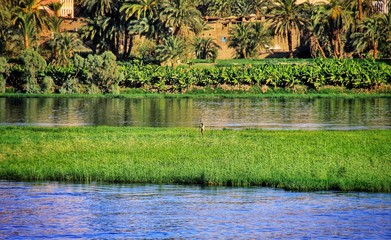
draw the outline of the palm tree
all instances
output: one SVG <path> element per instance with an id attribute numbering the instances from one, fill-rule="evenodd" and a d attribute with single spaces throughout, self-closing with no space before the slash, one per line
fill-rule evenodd
<path id="1" fill-rule="evenodd" d="M 132 44 L 131 44 L 133 36 L 130 34 L 129 25 L 129 21 L 127 21 L 124 13 L 120 11 L 122 5 L 124 1 L 122 0 L 87 0 L 84 5 L 91 15 L 96 16 L 90 19 L 87 19 L 87 25 L 83 29 L 82 37 L 93 50 L 95 52 L 112 51 L 118 58 L 122 55 L 124 57 L 128 56 L 131 50 Z"/>
<path id="2" fill-rule="evenodd" d="M 391 10 L 391 1 L 389 1 L 389 7 L 388 5 L 389 13 L 386 15 L 385 20 L 385 35 L 386 37 L 384 41 L 385 44 L 384 45 L 386 50 L 384 51 L 386 56 L 391 57 Z"/>
<path id="3" fill-rule="evenodd" d="M 249 2 L 245 1 L 237 1 L 234 7 L 234 15 L 239 16 L 247 16 L 251 14 L 255 13 L 255 8 L 254 10 L 253 5 L 249 4 Z"/>
<path id="4" fill-rule="evenodd" d="M 58 50 L 56 44 L 54 44 L 52 43 L 56 36 L 60 34 L 60 28 L 61 24 L 63 21 L 63 19 L 56 16 L 50 16 L 49 18 L 48 16 L 47 22 L 49 29 L 52 31 L 52 42 L 49 42 L 49 44 L 54 46 L 53 47 L 52 52 L 52 58 L 55 59 L 57 58 L 58 54 Z"/>
<path id="5" fill-rule="evenodd" d="M 209 3 L 208 10 L 208 14 L 223 17 L 228 17 L 234 15 L 235 10 L 234 9 L 235 3 L 236 5 L 237 0 L 214 0 Z"/>
<path id="6" fill-rule="evenodd" d="M 197 33 L 201 31 L 203 27 L 201 14 L 197 8 L 192 0 L 164 0 L 162 4 L 162 11 L 160 15 L 161 20 L 165 23 L 166 27 L 171 27 L 175 36 L 181 35 L 185 35 L 186 33 L 191 32 Z"/>
<path id="7" fill-rule="evenodd" d="M 82 7 L 86 9 L 88 13 L 92 15 L 93 17 L 104 16 L 111 13 L 112 9 L 111 7 L 112 3 L 112 0 L 84 0 Z"/>
<path id="8" fill-rule="evenodd" d="M 52 32 L 52 36 L 53 35 L 60 32 L 61 23 L 63 22 L 63 19 L 55 16 L 49 16 L 47 19 L 47 24 L 49 28 Z"/>
<path id="9" fill-rule="evenodd" d="M 15 7 L 10 4 L 9 1 L 1 0 L 0 1 L 0 55 L 2 55 L 6 50 L 9 45 L 9 39 L 13 34 L 14 30 L 13 15 L 14 15 Z"/>
<path id="10" fill-rule="evenodd" d="M 327 19 L 321 17 L 320 10 L 324 8 L 320 8 L 320 4 L 314 4 L 307 1 L 304 5 L 304 13 L 308 20 L 305 27 L 304 34 L 307 38 L 307 44 L 309 41 L 311 56 L 316 57 L 318 52 L 319 52 L 322 57 L 326 59 L 326 54 L 324 49 L 328 44 L 328 37 L 327 39 L 328 30 L 324 29 L 329 25 Z"/>
<path id="11" fill-rule="evenodd" d="M 361 52 L 368 48 L 373 49 L 373 57 L 376 59 L 378 56 L 378 52 L 379 44 L 381 40 L 386 38 L 385 34 L 387 33 L 383 30 L 387 29 L 385 25 L 387 21 L 386 15 L 382 14 L 373 16 L 372 18 L 365 18 L 360 26 L 363 31 L 361 32 L 357 32 L 352 34 L 353 41 L 353 45 L 357 51 Z"/>
<path id="12" fill-rule="evenodd" d="M 62 3 L 58 2 L 52 2 L 47 5 L 46 6 L 50 9 L 48 10 L 52 11 L 55 17 L 60 17 L 60 12 L 63 5 Z"/>
<path id="13" fill-rule="evenodd" d="M 166 39 L 165 40 L 163 44 L 157 46 L 156 52 L 158 55 L 158 60 L 159 60 L 164 63 L 171 65 L 171 67 L 175 67 L 179 62 L 184 55 L 185 51 L 185 42 L 179 37 L 171 36 Z"/>
<path id="14" fill-rule="evenodd" d="M 23 38 L 23 43 L 24 49 L 29 49 L 36 39 L 36 32 L 37 34 L 36 28 L 36 24 L 35 19 L 33 14 L 29 13 L 19 13 L 19 14 L 16 20 L 16 25 L 18 28 Z"/>
<path id="15" fill-rule="evenodd" d="M 47 16 L 47 12 L 44 10 L 43 6 L 43 0 L 22 0 L 18 1 L 18 6 L 21 12 L 27 14 L 31 15 L 31 20 L 33 20 L 38 30 L 42 30 L 42 29 L 45 25 L 45 21 Z"/>
<path id="16" fill-rule="evenodd" d="M 57 53 L 58 53 L 55 59 L 55 62 L 60 65 L 66 65 L 71 58 L 73 57 L 74 53 L 77 49 L 78 48 L 82 46 L 82 42 L 81 41 L 76 34 L 72 34 L 65 32 L 66 33 L 61 33 L 57 34 L 52 44 L 53 44 L 56 49 L 57 49 Z"/>
<path id="17" fill-rule="evenodd" d="M 200 38 L 196 37 L 195 40 L 194 46 L 195 50 L 196 58 L 201 59 L 211 59 L 214 61 L 217 57 L 218 48 L 219 49 L 221 49 L 221 47 L 215 42 L 213 38 Z"/>
<path id="18" fill-rule="evenodd" d="M 258 22 L 256 22 L 251 24 L 253 31 L 252 37 L 250 43 L 252 47 L 254 50 L 265 49 L 265 48 L 268 44 L 269 46 L 272 44 L 271 33 L 267 26 L 265 24 Z"/>
<path id="19" fill-rule="evenodd" d="M 161 0 L 131 0 L 125 2 L 120 8 L 120 13 L 124 14 L 124 18 L 127 23 L 127 29 L 129 33 L 132 37 L 137 34 L 145 36 L 148 38 L 152 38 L 158 43 L 160 38 L 165 36 L 163 33 L 165 28 L 163 23 L 160 21 L 158 11 L 160 4 Z"/>
<path id="20" fill-rule="evenodd" d="M 234 48 L 236 52 L 236 57 L 239 58 L 247 58 L 248 56 L 249 51 L 248 47 L 249 43 L 249 39 L 251 38 L 251 28 L 249 24 L 246 24 L 240 23 L 230 32 L 231 36 L 229 40 L 229 47 Z"/>
<path id="21" fill-rule="evenodd" d="M 137 19 L 144 18 L 151 18 L 155 16 L 156 15 L 158 6 L 159 0 L 129 0 L 131 1 L 127 1 L 121 6 L 120 11 L 124 11 L 127 19 L 135 15 Z"/>
<path id="22" fill-rule="evenodd" d="M 352 13 L 349 9 L 348 2 L 344 0 L 332 0 L 327 4 L 326 4 L 324 13 L 322 17 L 328 20 L 328 25 L 331 45 L 333 50 L 334 57 L 343 57 L 343 46 L 342 37 L 346 32 L 350 26 L 352 22 Z"/>
<path id="23" fill-rule="evenodd" d="M 236 57 L 241 58 L 246 58 L 256 56 L 258 50 L 263 48 L 267 45 L 271 45 L 271 35 L 269 31 L 263 23 L 256 22 L 258 23 L 241 23 L 236 26 L 231 32 L 231 36 L 229 42 L 229 47 L 234 48 L 236 52 Z"/>
<path id="24" fill-rule="evenodd" d="M 293 58 L 293 33 L 295 32 L 299 33 L 299 30 L 303 28 L 307 20 L 302 17 L 302 13 L 303 5 L 297 3 L 297 0 L 276 0 L 271 3 L 270 13 L 272 16 L 268 22 L 271 24 L 271 27 L 276 35 L 282 36 L 283 38 L 287 38 L 288 42 L 289 54 L 290 58 Z"/>

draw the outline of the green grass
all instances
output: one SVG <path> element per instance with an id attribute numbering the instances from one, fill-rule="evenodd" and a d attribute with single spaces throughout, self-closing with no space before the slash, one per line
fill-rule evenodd
<path id="1" fill-rule="evenodd" d="M 391 192 L 391 130 L 363 131 L 316 131 L 208 130 L 202 139 L 197 128 L 150 128 L 104 127 L 47 128 L 41 127 L 11 127 L 1 126 L 0 131 L 0 179 L 7 180 L 34 181 L 48 180 L 80 182 L 164 183 L 245 186 L 254 185 L 276 187 L 293 190 L 329 190 Z"/>
<path id="2" fill-rule="evenodd" d="M 8 93 L 0 94 L 0 97 L 15 98 L 82 98 L 278 98 L 282 97 L 287 98 L 367 98 L 380 97 L 391 98 L 391 93 L 371 93 L 347 91 L 343 92 L 330 91 L 328 92 L 314 92 L 302 94 L 289 92 L 284 90 L 278 91 L 270 91 L 267 93 L 258 93 L 259 89 L 255 89 L 249 92 L 225 90 L 217 88 L 215 89 L 211 89 L 207 88 L 198 90 L 192 90 L 185 93 L 152 93 L 140 89 L 126 88 L 121 91 L 121 94 L 116 95 L 110 94 L 36 94 L 14 93 Z"/>

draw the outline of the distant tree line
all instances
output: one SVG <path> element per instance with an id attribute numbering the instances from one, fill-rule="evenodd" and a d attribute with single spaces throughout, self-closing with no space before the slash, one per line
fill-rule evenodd
<path id="1" fill-rule="evenodd" d="M 325 57 L 344 58 L 352 55 L 358 57 L 386 58 L 391 56 L 391 11 L 386 12 L 382 9 L 391 9 L 391 1 L 383 0 L 331 0 L 326 2 L 312 3 L 306 2 L 298 4 L 297 0 L 76 0 L 76 14 L 85 18 L 88 24 L 77 33 L 60 32 L 60 26 L 64 19 L 60 17 L 61 3 L 57 2 L 44 6 L 41 0 L 0 0 L 0 55 L 15 59 L 23 50 L 31 48 L 37 51 L 51 64 L 66 65 L 76 52 L 80 52 L 81 45 L 87 46 L 96 54 L 111 51 L 119 59 L 125 60 L 136 57 L 132 55 L 136 35 L 146 40 L 138 48 L 137 57 L 174 66 L 181 60 L 193 57 L 215 59 L 219 48 L 213 39 L 201 38 L 197 35 L 206 28 L 205 16 L 227 17 L 232 16 L 243 17 L 251 15 L 267 19 L 256 23 L 238 23 L 228 39 L 229 46 L 233 48 L 238 58 L 250 58 L 255 56 L 257 51 L 270 43 L 273 36 L 278 36 L 288 42 L 289 56 L 294 57 L 293 37 L 297 35 L 302 45 L 300 49 L 313 57 Z M 46 35 L 50 36 L 46 40 L 41 38 Z"/>
<path id="2" fill-rule="evenodd" d="M 273 37 L 278 36 L 288 42 L 289 56 L 294 58 L 293 39 L 297 35 L 302 45 L 299 51 L 313 57 L 342 59 L 350 57 L 365 58 L 391 58 L 391 13 L 381 9 L 391 9 L 391 1 L 383 0 L 331 0 L 327 2 L 315 3 L 304 2 L 300 4 L 295 0 L 76 0 L 77 15 L 85 18 L 87 23 L 80 31 L 74 33 L 61 31 L 61 23 L 65 20 L 59 15 L 62 5 L 58 2 L 43 5 L 41 0 L 0 0 L 0 91 L 4 91 L 6 85 L 11 86 L 15 91 L 32 93 L 41 92 L 58 92 L 117 93 L 121 86 L 137 86 L 141 85 L 156 86 L 163 82 L 163 86 L 187 85 L 203 85 L 204 79 L 212 79 L 213 85 L 217 81 L 242 84 L 251 79 L 250 83 L 266 81 L 265 85 L 280 86 L 279 82 L 247 75 L 230 79 L 234 74 L 227 70 L 173 70 L 169 73 L 163 68 L 158 70 L 169 74 L 150 81 L 134 81 L 133 76 L 143 75 L 142 71 L 149 68 L 144 66 L 131 74 L 126 74 L 133 68 L 128 65 L 117 65 L 116 60 L 127 61 L 138 59 L 145 63 L 151 63 L 174 67 L 193 58 L 216 60 L 219 47 L 212 38 L 202 38 L 198 35 L 206 28 L 205 16 L 227 17 L 232 16 L 243 17 L 251 15 L 264 20 L 255 22 L 242 22 L 233 27 L 227 44 L 235 50 L 237 58 L 255 58 L 258 51 L 271 43 Z M 377 72 L 373 75 L 348 73 L 344 75 L 332 74 L 329 78 L 340 77 L 337 82 L 358 81 L 348 87 L 371 87 L 389 83 L 389 68 L 383 68 L 384 75 Z M 292 87 L 299 84 L 309 85 L 302 78 L 295 75 L 286 74 L 287 79 L 294 78 Z M 82 54 L 86 47 L 92 51 L 88 56 Z M 320 75 L 315 84 L 324 84 Z M 191 74 L 178 80 L 184 72 Z M 135 47 L 136 38 L 143 41 Z M 345 80 L 349 77 L 362 76 L 356 79 Z M 292 70 L 282 68 L 283 74 Z M 246 74 L 241 69 L 234 70 Z M 206 76 L 198 76 L 201 71 Z M 138 84 L 128 84 L 133 81 Z"/>

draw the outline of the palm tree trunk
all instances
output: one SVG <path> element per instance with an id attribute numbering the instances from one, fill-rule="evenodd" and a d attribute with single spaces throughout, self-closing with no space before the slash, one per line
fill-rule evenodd
<path id="1" fill-rule="evenodd" d="M 373 44 L 374 58 L 377 59 L 378 52 L 376 40 L 375 42 L 374 40 Z"/>
<path id="2" fill-rule="evenodd" d="M 128 36 L 127 42 L 128 40 L 129 44 L 126 56 L 127 59 L 130 55 L 133 47 L 133 41 L 134 35 L 130 34 Z"/>
<path id="3" fill-rule="evenodd" d="M 128 30 L 125 30 L 124 34 L 124 38 L 123 43 L 124 41 L 123 54 L 123 58 L 124 60 L 127 56 L 126 57 L 128 50 L 128 34 L 129 36 Z"/>
<path id="4" fill-rule="evenodd" d="M 175 27 L 173 34 L 174 36 L 178 36 L 180 32 L 180 27 L 178 26 L 179 27 Z"/>
<path id="5" fill-rule="evenodd" d="M 312 38 L 314 42 L 316 47 L 320 52 L 322 56 L 322 58 L 326 58 L 326 56 L 322 47 L 321 47 L 317 37 L 313 36 L 312 37 Z"/>
<path id="6" fill-rule="evenodd" d="M 120 35 L 118 32 L 116 35 L 115 47 L 116 51 L 116 55 L 117 59 L 119 57 L 120 47 L 121 43 L 120 45 Z"/>
<path id="7" fill-rule="evenodd" d="M 27 33 L 25 33 L 24 36 L 24 45 L 25 49 L 28 49 L 29 47 L 29 37 Z"/>
<path id="8" fill-rule="evenodd" d="M 358 14 L 359 22 L 359 32 L 363 32 L 363 28 L 361 24 L 363 19 L 363 13 L 362 4 L 362 0 L 357 0 L 358 8 L 359 16 Z M 358 51 L 358 56 L 361 58 L 363 58 L 361 53 L 362 52 Z"/>
<path id="9" fill-rule="evenodd" d="M 363 18 L 363 11 L 362 4 L 362 0 L 357 0 L 358 8 L 359 16 L 358 16 L 360 24 L 362 22 Z M 362 29 L 361 30 L 362 32 Z"/>
<path id="10" fill-rule="evenodd" d="M 339 57 L 342 58 L 343 58 L 343 51 L 341 38 L 341 34 L 338 34 L 337 37 L 337 43 L 339 51 Z"/>
<path id="11" fill-rule="evenodd" d="M 338 58 L 340 55 L 339 51 L 338 38 L 338 33 L 335 31 L 333 31 L 332 35 L 331 33 L 331 38 L 330 40 L 333 52 L 333 54 L 334 58 Z"/>
<path id="12" fill-rule="evenodd" d="M 288 42 L 289 54 L 289 58 L 293 58 L 293 44 L 292 35 L 292 31 L 290 28 L 288 31 Z"/>

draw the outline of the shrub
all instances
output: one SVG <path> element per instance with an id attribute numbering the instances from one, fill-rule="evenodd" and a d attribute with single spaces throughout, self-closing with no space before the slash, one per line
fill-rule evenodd
<path id="1" fill-rule="evenodd" d="M 16 81 L 20 82 L 18 85 L 24 86 L 22 90 L 28 93 L 40 93 L 40 87 L 38 83 L 38 77 L 44 74 L 44 70 L 47 65 L 45 59 L 37 52 L 31 49 L 27 49 L 22 52 L 19 57 L 19 65 L 21 66 L 22 74 L 21 78 Z"/>
<path id="2" fill-rule="evenodd" d="M 42 93 L 46 93 L 46 94 L 50 93 L 54 93 L 55 87 L 55 85 L 52 77 L 48 76 L 45 76 L 42 81 L 40 85 Z"/>
<path id="3" fill-rule="evenodd" d="M 157 58 L 156 51 L 156 44 L 155 42 L 148 39 L 146 39 L 142 41 L 140 40 L 137 42 L 136 43 L 133 49 L 135 56 L 143 60 L 144 62 L 149 63 L 153 63 L 157 61 L 156 58 Z"/>
<path id="4" fill-rule="evenodd" d="M 6 87 L 6 81 L 3 75 L 1 73 L 0 76 L 0 93 L 5 93 Z"/>
<path id="5" fill-rule="evenodd" d="M 76 71 L 80 71 L 83 73 L 79 77 L 83 82 L 90 86 L 94 85 L 98 87 L 103 93 L 112 93 L 112 85 L 117 85 L 123 80 L 124 76 L 122 68 L 117 65 L 116 58 L 114 54 L 110 51 L 106 51 L 101 55 L 88 55 L 86 59 L 78 58 L 75 61 L 75 65 Z"/>
<path id="6" fill-rule="evenodd" d="M 83 93 L 83 92 L 80 88 L 77 78 L 68 78 L 63 84 L 59 90 L 60 93 L 63 94 L 70 94 Z"/>
<path id="7" fill-rule="evenodd" d="M 8 63 L 6 58 L 2 57 L 0 57 L 0 93 L 4 93 L 5 92 L 6 84 L 6 77 L 8 74 L 10 67 L 10 65 Z"/>

